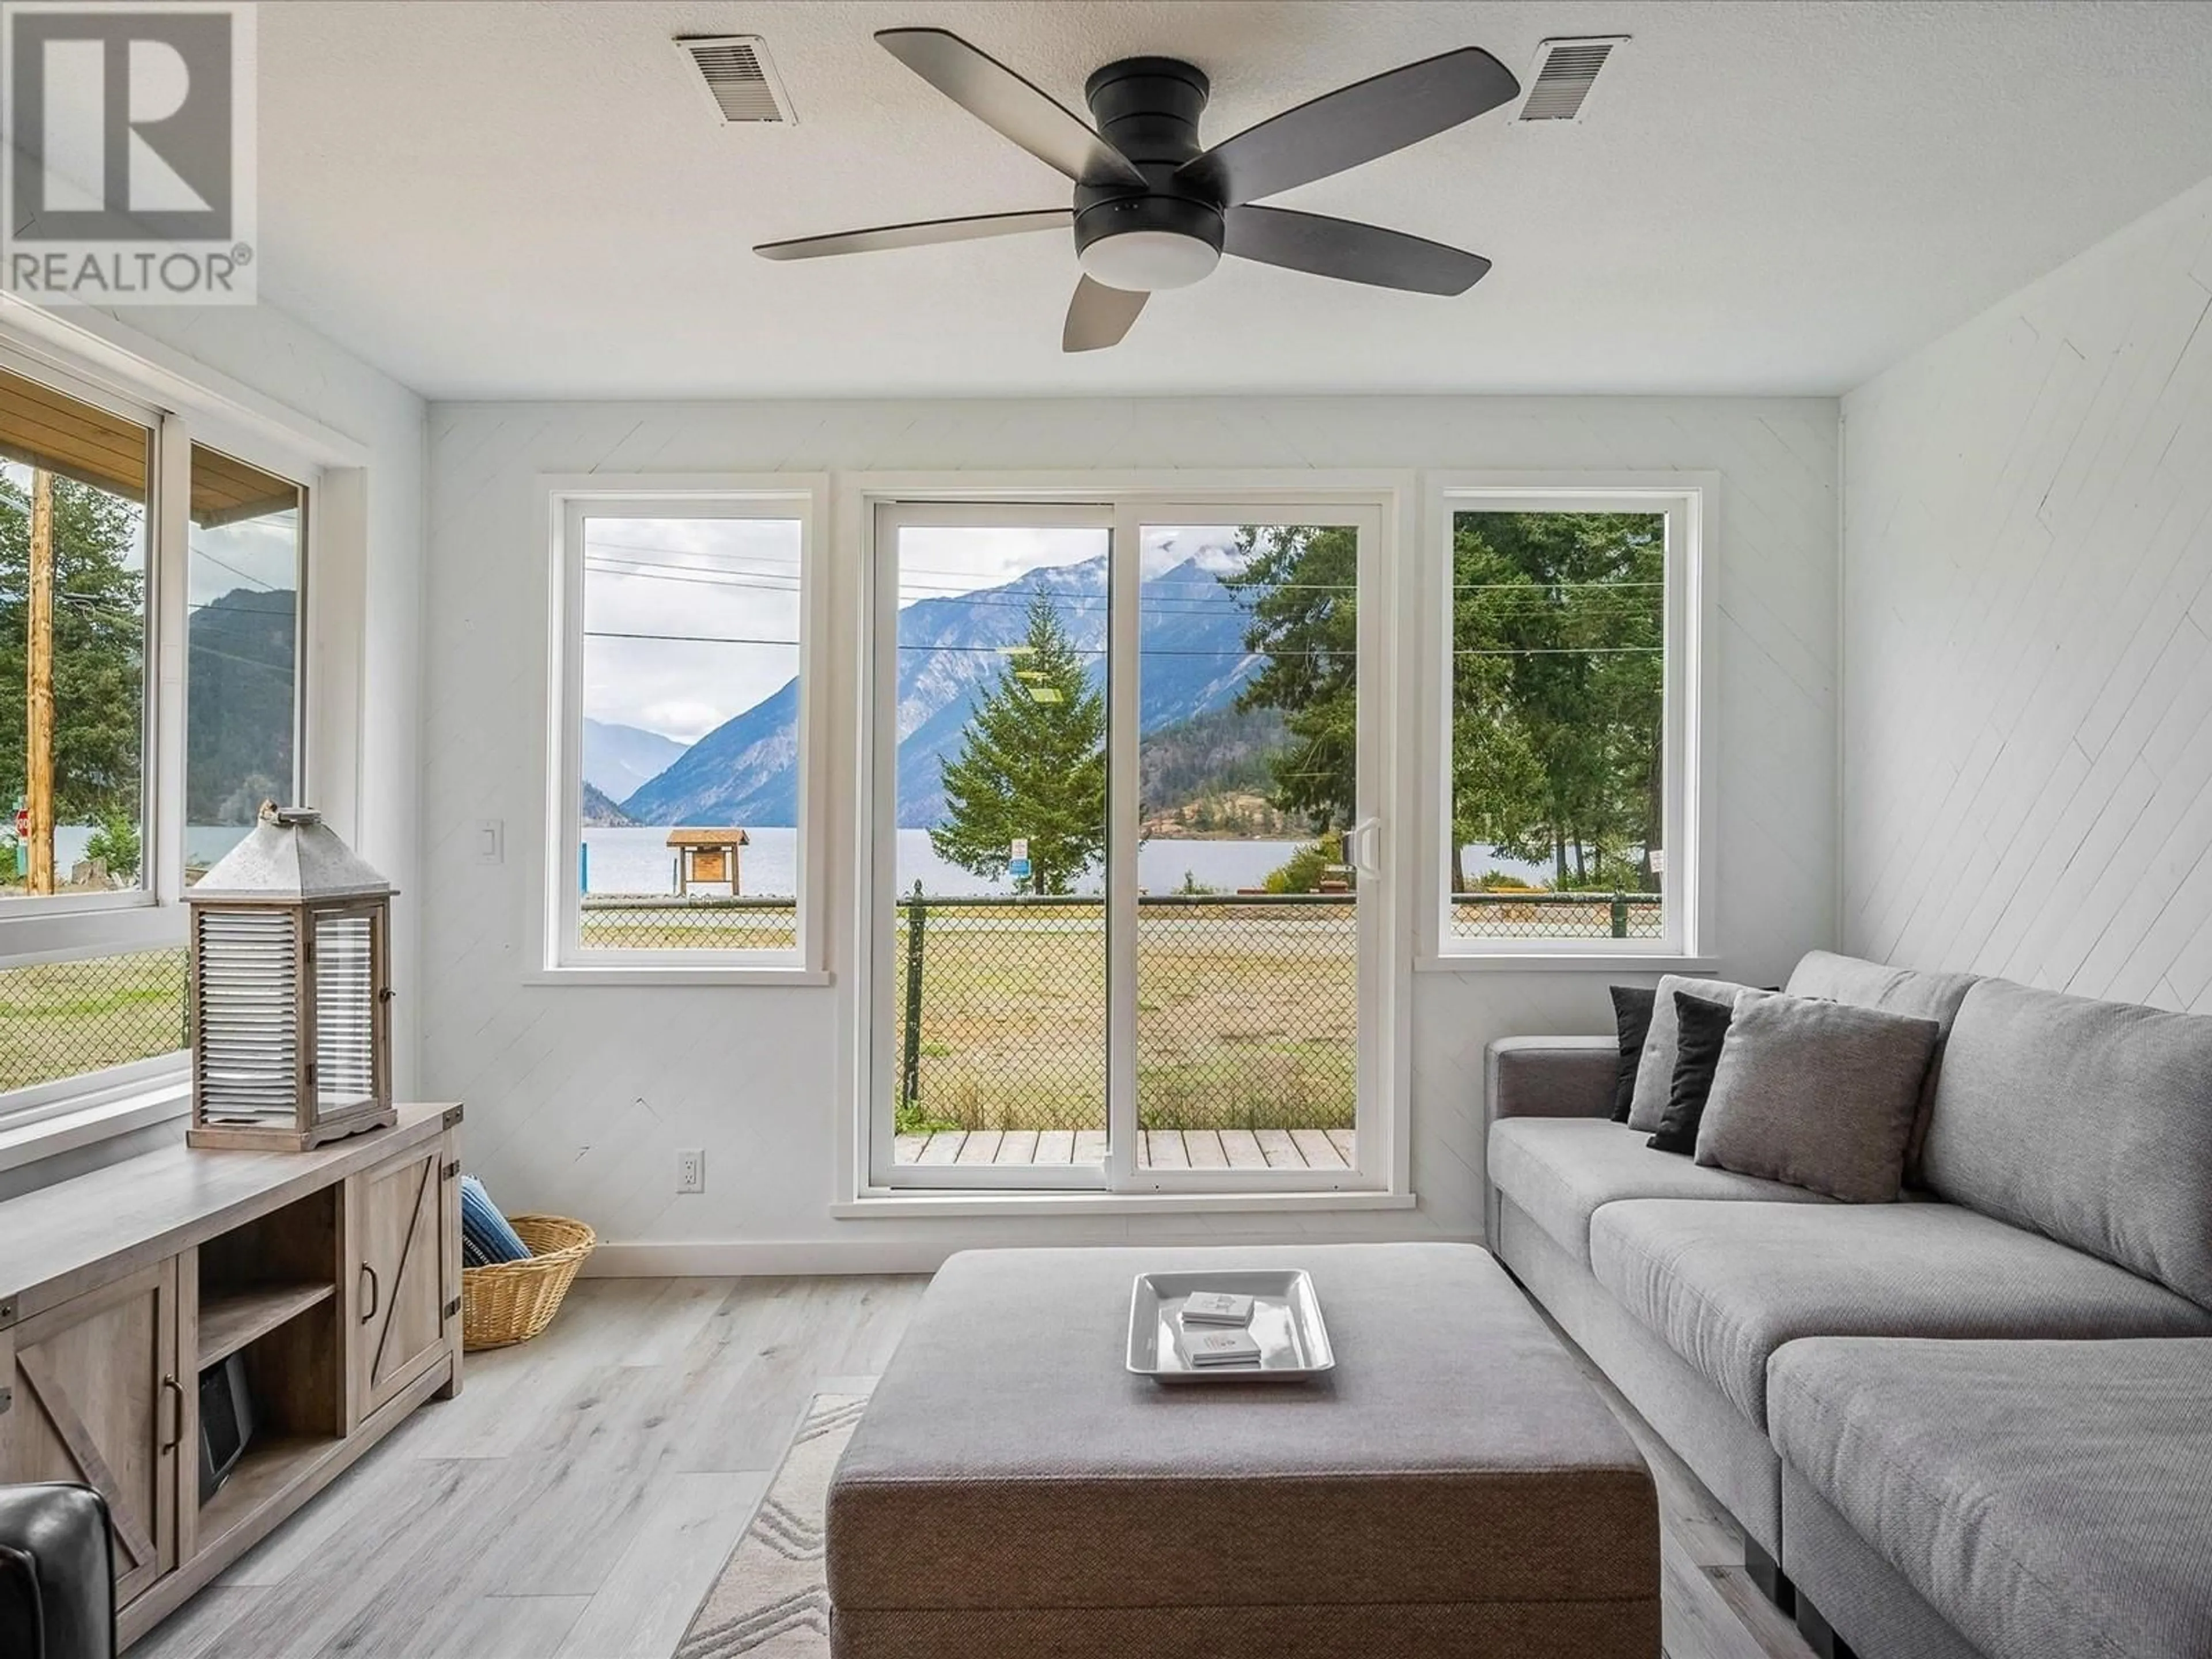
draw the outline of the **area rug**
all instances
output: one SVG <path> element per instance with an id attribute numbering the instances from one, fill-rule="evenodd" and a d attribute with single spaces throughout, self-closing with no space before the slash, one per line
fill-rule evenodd
<path id="1" fill-rule="evenodd" d="M 867 1403 L 865 1395 L 814 1395 L 758 1510 L 696 1613 L 673 1659 L 734 1659 L 734 1656 L 758 1656 L 760 1659 L 824 1659 L 829 1651 L 830 1609 L 824 1559 L 826 1499 L 833 1471 Z"/>

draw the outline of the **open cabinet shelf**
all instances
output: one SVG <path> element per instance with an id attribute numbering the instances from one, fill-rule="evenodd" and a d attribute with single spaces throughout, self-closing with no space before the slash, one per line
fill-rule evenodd
<path id="1" fill-rule="evenodd" d="M 198 1322 L 198 1368 L 203 1371 L 293 1318 L 335 1295 L 335 1284 L 325 1281 L 258 1285 L 226 1291 L 201 1301 Z"/>

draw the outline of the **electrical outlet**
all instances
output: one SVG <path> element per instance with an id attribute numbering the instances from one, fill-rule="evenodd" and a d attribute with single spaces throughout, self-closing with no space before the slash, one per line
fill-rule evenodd
<path id="1" fill-rule="evenodd" d="M 697 1194 L 705 1191 L 704 1155 L 703 1149 L 679 1149 L 677 1182 L 677 1191 L 680 1194 Z"/>

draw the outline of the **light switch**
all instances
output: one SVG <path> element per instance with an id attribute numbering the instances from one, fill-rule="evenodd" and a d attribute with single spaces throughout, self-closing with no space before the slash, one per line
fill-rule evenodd
<path id="1" fill-rule="evenodd" d="M 486 865 L 499 865 L 504 862 L 504 839 L 503 819 L 490 818 L 478 821 L 476 832 L 477 849 L 477 862 Z"/>

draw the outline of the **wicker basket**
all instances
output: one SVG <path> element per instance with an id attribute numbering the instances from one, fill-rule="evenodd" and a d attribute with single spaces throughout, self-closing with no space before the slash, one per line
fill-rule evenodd
<path id="1" fill-rule="evenodd" d="M 510 1218 L 512 1226 L 533 1254 L 527 1259 L 486 1267 L 465 1268 L 463 1274 L 463 1315 L 465 1349 L 471 1352 L 520 1343 L 539 1334 L 550 1323 L 586 1257 L 595 1249 L 596 1234 L 586 1223 L 551 1215 L 519 1214 Z"/>

